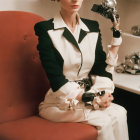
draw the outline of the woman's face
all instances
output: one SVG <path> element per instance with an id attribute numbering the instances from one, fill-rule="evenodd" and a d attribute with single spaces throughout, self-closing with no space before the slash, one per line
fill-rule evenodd
<path id="1" fill-rule="evenodd" d="M 61 10 L 72 13 L 75 12 L 79 11 L 79 10 L 81 7 L 83 0 L 60 0 L 61 6 Z"/>

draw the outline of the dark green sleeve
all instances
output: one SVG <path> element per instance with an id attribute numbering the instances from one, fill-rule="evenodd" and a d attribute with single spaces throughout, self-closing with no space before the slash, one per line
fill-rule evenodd
<path id="1" fill-rule="evenodd" d="M 97 42 L 95 53 L 95 62 L 92 68 L 90 73 L 93 74 L 101 76 L 107 77 L 111 79 L 112 79 L 112 74 L 108 72 L 105 70 L 107 66 L 107 63 L 105 62 L 106 60 L 106 54 L 103 50 L 102 43 L 101 33 L 100 32 L 99 25 L 96 21 L 96 26 L 97 30 L 99 33 L 98 39 Z"/>
<path id="2" fill-rule="evenodd" d="M 62 86 L 66 83 L 68 82 L 68 81 L 63 74 L 63 60 L 61 56 L 58 51 L 54 48 L 53 44 L 47 32 L 43 27 L 42 25 L 38 23 L 34 27 L 35 33 L 38 37 L 38 43 L 37 48 L 39 52 L 41 62 L 46 73 L 50 83 L 50 85 L 53 91 L 56 91 Z"/>

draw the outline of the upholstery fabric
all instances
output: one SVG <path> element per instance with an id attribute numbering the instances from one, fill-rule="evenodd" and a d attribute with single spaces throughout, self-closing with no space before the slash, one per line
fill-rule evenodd
<path id="1" fill-rule="evenodd" d="M 93 139 L 97 136 L 97 132 L 96 129 L 92 126 L 86 124 L 78 123 L 58 123 L 45 120 L 36 116 L 31 116 L 33 117 L 30 117 L 12 122 L 8 123 L 3 123 L 5 124 L 0 125 L 0 140 L 95 140 Z"/>
<path id="2" fill-rule="evenodd" d="M 43 18 L 34 14 L 25 12 L 13 11 L 1 11 L 0 14 L 0 122 L 14 120 L 26 117 L 36 113 L 37 108 L 40 101 L 43 100 L 45 94 L 48 88 L 48 84 L 46 76 L 40 62 L 37 50 L 36 48 L 37 44 L 37 38 L 34 32 L 34 27 L 35 23 L 44 20 Z"/>

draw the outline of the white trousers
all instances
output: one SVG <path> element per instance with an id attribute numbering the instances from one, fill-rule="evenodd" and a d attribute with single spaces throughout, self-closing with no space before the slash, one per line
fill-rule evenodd
<path id="1" fill-rule="evenodd" d="M 111 104 L 109 107 L 104 110 L 93 110 L 84 106 L 85 105 L 81 104 L 74 110 L 70 110 L 66 111 L 67 110 L 61 110 L 57 107 L 41 107 L 40 112 L 40 116 L 46 119 L 57 122 L 79 122 L 84 123 L 95 126 L 97 128 L 98 132 L 98 139 L 96 140 L 128 140 L 128 133 L 127 122 L 127 118 L 126 114 L 128 113 L 126 111 L 122 106 L 112 103 Z"/>

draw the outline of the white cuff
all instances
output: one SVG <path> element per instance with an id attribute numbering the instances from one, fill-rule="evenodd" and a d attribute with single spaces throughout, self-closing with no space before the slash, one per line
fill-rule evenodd
<path id="1" fill-rule="evenodd" d="M 111 41 L 111 45 L 116 46 L 120 46 L 122 43 L 122 37 L 121 36 L 118 38 L 113 37 Z"/>
<path id="2" fill-rule="evenodd" d="M 88 92 L 91 92 L 95 93 L 103 90 L 107 93 L 113 93 L 114 91 L 114 84 L 112 80 L 107 77 L 96 76 L 95 84 L 94 84 Z"/>
<path id="3" fill-rule="evenodd" d="M 79 84 L 75 82 L 67 82 L 66 84 L 61 87 L 58 91 L 61 95 L 62 96 L 66 97 L 68 99 L 72 99 L 76 98 L 79 93 L 83 92 L 83 89 L 81 89 Z"/>

